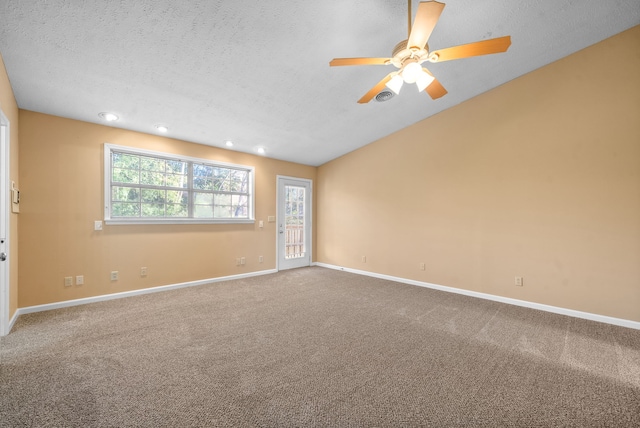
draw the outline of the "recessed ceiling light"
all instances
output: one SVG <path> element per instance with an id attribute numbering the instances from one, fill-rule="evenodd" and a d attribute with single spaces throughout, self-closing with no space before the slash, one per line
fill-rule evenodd
<path id="1" fill-rule="evenodd" d="M 234 144 L 231 140 L 227 140 L 226 139 L 225 144 L 227 147 L 231 147 L 235 145 Z"/>
<path id="2" fill-rule="evenodd" d="M 159 132 L 163 133 L 167 133 L 169 129 L 168 128 L 167 126 L 159 124 L 156 124 L 155 127 Z"/>
<path id="3" fill-rule="evenodd" d="M 257 150 L 258 153 L 261 154 L 265 154 L 266 152 L 265 148 L 261 147 L 260 146 Z"/>
<path id="4" fill-rule="evenodd" d="M 101 112 L 100 114 L 99 112 L 99 117 L 107 121 L 116 121 L 120 118 L 118 116 L 112 113 L 106 112 Z"/>

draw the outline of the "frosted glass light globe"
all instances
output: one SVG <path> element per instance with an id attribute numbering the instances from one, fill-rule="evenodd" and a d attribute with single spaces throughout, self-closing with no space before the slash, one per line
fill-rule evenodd
<path id="1" fill-rule="evenodd" d="M 417 62 L 413 62 L 406 65 L 403 70 L 402 75 L 404 82 L 410 84 L 415 83 L 422 70 L 421 66 Z"/>

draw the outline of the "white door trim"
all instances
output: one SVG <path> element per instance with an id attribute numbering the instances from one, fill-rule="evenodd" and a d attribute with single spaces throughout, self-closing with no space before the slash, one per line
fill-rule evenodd
<path id="1" fill-rule="evenodd" d="M 292 180 L 306 183 L 309 187 L 309 201 L 308 214 L 310 226 L 309 230 L 308 243 L 309 266 L 311 266 L 313 258 L 313 180 L 304 178 L 280 175 L 276 175 L 276 226 L 275 230 L 276 250 L 276 270 L 280 272 L 280 249 L 279 228 L 278 223 L 280 219 L 280 205 L 281 205 L 279 188 L 281 180 Z"/>
<path id="2" fill-rule="evenodd" d="M 9 172 L 10 164 L 9 158 L 10 154 L 10 122 L 1 109 L 0 112 L 0 170 L 2 173 L 0 175 L 0 237 L 4 242 L 0 242 L 0 251 L 9 254 L 10 244 L 9 236 L 10 234 L 10 225 L 9 180 L 10 176 Z M 5 261 L 0 263 L 0 336 L 8 335 L 10 328 L 9 318 L 10 286 L 10 257 Z"/>

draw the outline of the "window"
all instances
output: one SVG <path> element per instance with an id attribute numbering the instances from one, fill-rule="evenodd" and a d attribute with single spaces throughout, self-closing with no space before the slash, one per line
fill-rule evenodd
<path id="1" fill-rule="evenodd" d="M 105 223 L 110 224 L 166 223 L 249 223 L 254 221 L 254 167 L 223 163 L 107 144 L 105 146 Z"/>

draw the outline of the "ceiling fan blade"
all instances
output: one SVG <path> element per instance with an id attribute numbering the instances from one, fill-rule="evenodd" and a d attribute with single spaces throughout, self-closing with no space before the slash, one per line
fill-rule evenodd
<path id="1" fill-rule="evenodd" d="M 498 53 L 505 52 L 511 44 L 511 40 L 510 36 L 506 36 L 498 38 L 491 39 L 443 49 L 435 51 L 430 54 L 430 61 L 434 62 L 440 62 L 476 56 Z M 431 59 L 431 58 L 437 56 L 435 61 Z"/>
<path id="2" fill-rule="evenodd" d="M 363 65 L 385 65 L 390 63 L 390 58 L 335 58 L 330 62 L 330 66 L 340 66 Z"/>
<path id="3" fill-rule="evenodd" d="M 391 72 L 386 76 L 379 82 L 357 102 L 361 104 L 367 103 L 375 96 L 384 89 L 386 84 L 397 72 Z"/>
<path id="4" fill-rule="evenodd" d="M 407 48 L 415 47 L 419 49 L 423 49 L 427 43 L 430 36 L 439 19 L 439 18 L 446 4 L 435 1 L 430 1 L 426 2 L 420 2 L 418 5 L 418 10 L 408 39 Z"/>
<path id="5" fill-rule="evenodd" d="M 430 85 L 426 87 L 425 92 L 427 92 L 432 99 L 437 99 L 447 94 L 448 92 L 429 70 L 423 67 L 423 71 L 435 78 Z"/>

